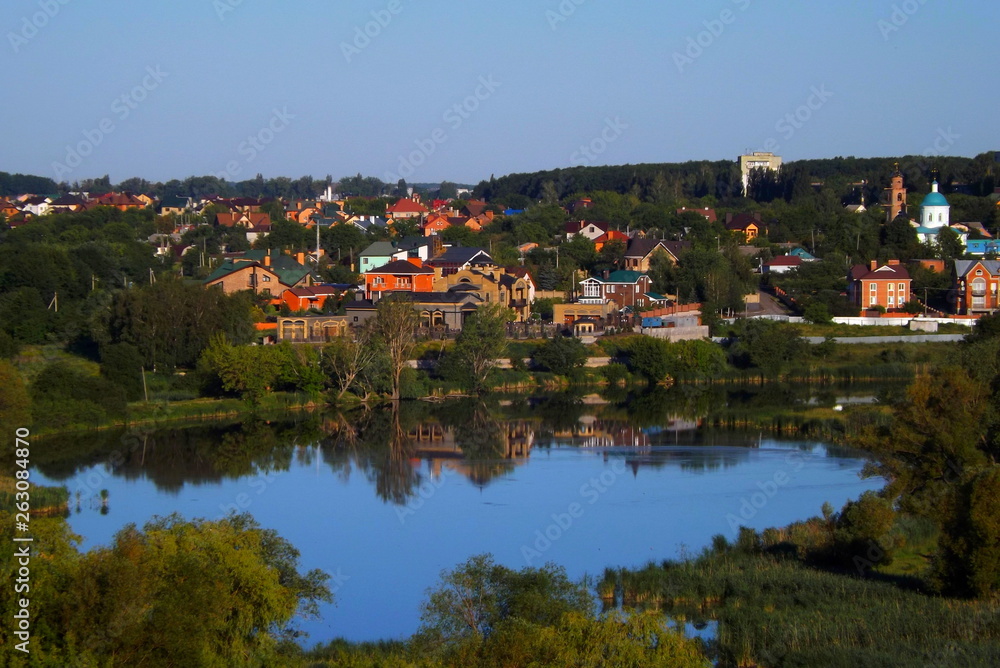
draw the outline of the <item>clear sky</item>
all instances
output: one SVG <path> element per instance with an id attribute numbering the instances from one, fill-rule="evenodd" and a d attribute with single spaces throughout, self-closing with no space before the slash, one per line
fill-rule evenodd
<path id="1" fill-rule="evenodd" d="M 109 174 L 113 183 L 135 175 L 156 181 L 215 173 L 229 178 L 370 175 L 386 180 L 477 182 L 492 175 L 578 165 L 732 159 L 744 151 L 772 148 L 786 159 L 917 154 L 967 155 L 1000 148 L 995 40 L 1000 11 L 997 0 L 841 0 L 821 3 L 786 0 L 633 1 L 589 0 L 345 0 L 175 0 L 164 2 L 109 0 L 5 0 L 0 8 L 0 82 L 3 90 L 0 171 L 31 173 L 69 181 Z"/>

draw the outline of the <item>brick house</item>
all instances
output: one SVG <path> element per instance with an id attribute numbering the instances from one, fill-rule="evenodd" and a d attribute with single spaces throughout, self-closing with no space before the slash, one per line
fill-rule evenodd
<path id="1" fill-rule="evenodd" d="M 432 292 L 435 275 L 435 269 L 425 266 L 419 258 L 410 258 L 406 260 L 396 260 L 364 272 L 365 290 L 365 298 L 376 302 L 382 294 L 388 292 Z"/>
<path id="2" fill-rule="evenodd" d="M 584 302 L 592 300 L 607 300 L 614 301 L 620 308 L 642 306 L 647 305 L 651 300 L 646 296 L 651 290 L 651 278 L 642 272 L 622 270 L 608 273 L 601 277 L 590 277 L 580 282 L 581 296 L 580 301 Z"/>
<path id="3" fill-rule="evenodd" d="M 956 260 L 954 266 L 955 280 L 954 307 L 956 314 L 965 315 L 992 313 L 1000 308 L 998 300 L 998 287 L 1000 287 L 1000 260 Z"/>
<path id="4" fill-rule="evenodd" d="M 851 302 L 863 309 L 881 306 L 888 311 L 899 311 L 911 298 L 911 278 L 907 270 L 896 260 L 889 260 L 886 265 L 879 266 L 875 260 L 868 265 L 857 265 L 852 267 L 848 275 L 848 296 Z"/>

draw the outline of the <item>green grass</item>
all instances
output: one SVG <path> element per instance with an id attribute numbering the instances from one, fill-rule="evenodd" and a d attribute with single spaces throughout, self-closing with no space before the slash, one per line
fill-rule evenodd
<path id="1" fill-rule="evenodd" d="M 923 335 L 929 332 L 911 331 L 909 327 L 897 326 L 881 326 L 853 325 L 834 323 L 823 325 L 805 323 L 794 325 L 800 336 L 817 337 L 833 336 L 838 337 L 894 336 Z M 971 328 L 963 325 L 947 323 L 939 325 L 938 334 L 967 334 L 971 332 Z"/>

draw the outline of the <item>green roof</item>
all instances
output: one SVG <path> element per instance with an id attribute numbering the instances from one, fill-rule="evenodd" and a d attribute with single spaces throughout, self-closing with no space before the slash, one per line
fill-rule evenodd
<path id="1" fill-rule="evenodd" d="M 604 283 L 625 283 L 632 284 L 638 282 L 641 277 L 645 275 L 643 272 L 624 270 L 618 270 L 620 271 L 611 272 L 607 279 L 597 277 Z"/>
<path id="2" fill-rule="evenodd" d="M 271 253 L 271 265 L 268 269 L 274 273 L 282 284 L 289 286 L 295 286 L 311 273 L 307 267 L 299 263 L 292 257 L 287 255 Z M 264 266 L 264 258 L 270 252 L 265 250 L 253 250 L 245 253 L 240 257 L 227 260 L 221 265 L 206 279 L 205 283 L 213 282 L 255 263 Z"/>

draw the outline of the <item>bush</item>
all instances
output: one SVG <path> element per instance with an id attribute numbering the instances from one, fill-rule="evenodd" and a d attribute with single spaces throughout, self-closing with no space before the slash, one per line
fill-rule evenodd
<path id="1" fill-rule="evenodd" d="M 586 348 L 579 339 L 558 336 L 543 344 L 535 351 L 533 358 L 536 364 L 555 374 L 565 376 L 569 375 L 576 369 L 582 368 L 586 362 L 588 355 Z"/>

